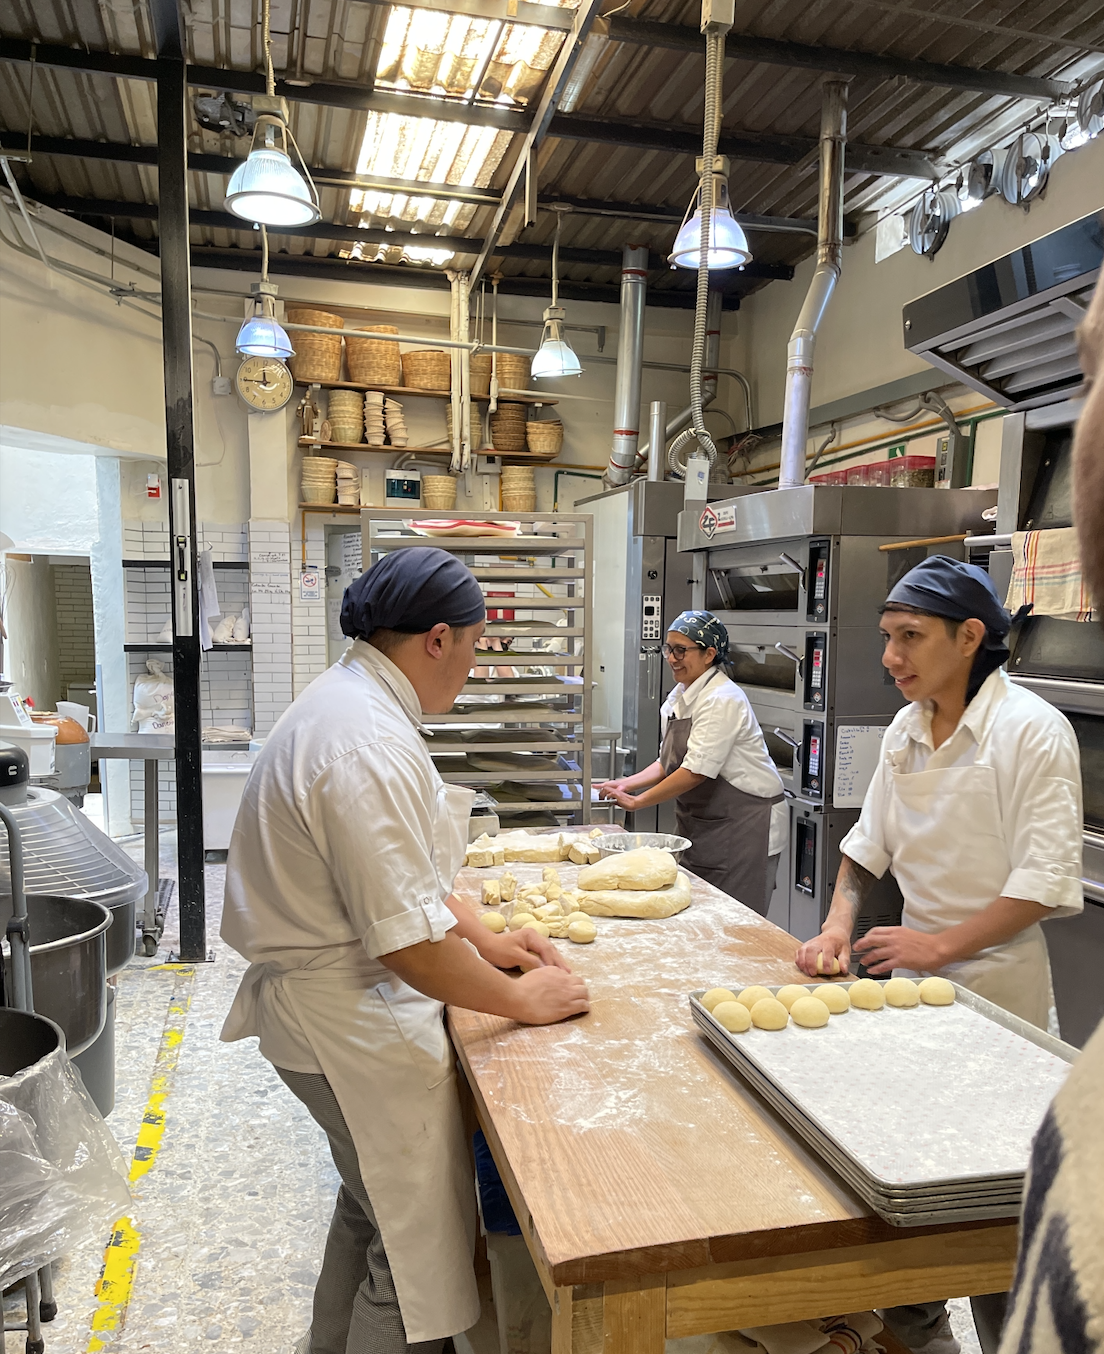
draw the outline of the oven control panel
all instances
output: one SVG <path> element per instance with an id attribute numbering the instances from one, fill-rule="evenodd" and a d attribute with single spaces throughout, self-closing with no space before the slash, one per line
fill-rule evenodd
<path id="1" fill-rule="evenodd" d="M 824 743 L 825 727 L 823 721 L 813 720 L 805 720 L 803 730 L 801 768 L 801 790 L 804 797 L 818 801 L 823 800 L 824 774 Z"/>
<path id="2" fill-rule="evenodd" d="M 644 595 L 642 599 L 642 620 L 641 637 L 642 641 L 657 641 L 663 639 L 662 628 L 662 617 L 661 613 L 662 599 L 660 595 Z"/>
<path id="3" fill-rule="evenodd" d="M 802 669 L 803 675 L 803 703 L 805 709 L 823 711 L 826 706 L 827 664 L 827 634 L 823 632 L 809 632 L 806 636 L 804 660 Z"/>
<path id="4" fill-rule="evenodd" d="M 806 620 L 812 622 L 824 622 L 828 616 L 830 588 L 830 566 L 831 544 L 830 540 L 817 538 L 810 541 L 806 582 Z"/>

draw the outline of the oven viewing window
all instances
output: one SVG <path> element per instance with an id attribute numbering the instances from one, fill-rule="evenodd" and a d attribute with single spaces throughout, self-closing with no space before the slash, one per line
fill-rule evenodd
<path id="1" fill-rule="evenodd" d="M 710 569 L 707 579 L 707 609 L 714 611 L 762 612 L 797 612 L 802 575 L 782 562 L 741 566 L 724 569 Z"/>
<path id="2" fill-rule="evenodd" d="M 1019 628 L 1008 667 L 1011 675 L 1062 679 L 1104 684 L 1104 631 L 1095 623 L 1064 620 L 1051 617 L 1029 617 Z"/>
<path id="3" fill-rule="evenodd" d="M 797 688 L 797 665 L 794 658 L 775 649 L 762 646 L 743 644 L 733 644 L 730 648 L 728 658 L 732 680 L 742 687 L 757 687 L 780 691 L 793 695 Z"/>
<path id="4" fill-rule="evenodd" d="M 1069 712 L 1068 717 L 1076 733 L 1080 747 L 1085 827 L 1093 831 L 1104 833 L 1104 717 Z"/>

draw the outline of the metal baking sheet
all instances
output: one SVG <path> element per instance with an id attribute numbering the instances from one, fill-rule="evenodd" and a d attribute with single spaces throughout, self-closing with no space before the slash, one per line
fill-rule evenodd
<path id="1" fill-rule="evenodd" d="M 1013 1185 L 1027 1167 L 1031 1141 L 1051 1099 L 1065 1079 L 1077 1051 L 956 985 L 958 1001 L 952 1006 L 847 1013 L 820 1030 L 804 1030 L 792 1024 L 782 1031 L 729 1035 L 694 998 L 695 1018 L 720 1034 L 719 1046 L 741 1071 L 745 1062 L 776 1089 L 882 1192 L 938 1189 L 942 1192 Z M 846 1088 L 854 1087 L 856 1071 L 873 1092 L 868 1113 Z"/>

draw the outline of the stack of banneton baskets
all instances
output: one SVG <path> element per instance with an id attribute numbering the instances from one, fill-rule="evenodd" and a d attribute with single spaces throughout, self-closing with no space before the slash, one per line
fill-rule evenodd
<path id="1" fill-rule="evenodd" d="M 360 384 L 382 386 L 399 386 L 402 380 L 402 367 L 398 341 L 360 338 L 350 333 L 345 336 L 346 365 L 349 381 Z M 398 334 L 397 326 L 378 324 L 359 327 L 357 333 Z"/>
<path id="2" fill-rule="evenodd" d="M 365 429 L 364 398 L 360 390 L 334 389 L 329 392 L 328 405 L 328 419 L 331 429 L 331 440 L 336 443 L 356 444 L 361 442 Z"/>
<path id="3" fill-rule="evenodd" d="M 497 357 L 497 377 L 500 390 L 524 391 L 528 389 L 531 369 L 531 359 L 522 355 L 499 353 Z"/>
<path id="4" fill-rule="evenodd" d="M 534 512 L 536 508 L 536 498 L 534 470 L 532 466 L 503 466 L 501 483 L 503 511 Z"/>
<path id="5" fill-rule="evenodd" d="M 478 407 L 473 403 L 470 408 L 470 424 L 469 433 L 470 441 L 469 445 L 472 450 L 479 450 L 483 445 L 483 430 L 482 417 Z M 446 425 L 448 441 L 451 447 L 453 423 L 453 414 L 451 404 L 446 409 Z"/>
<path id="6" fill-rule="evenodd" d="M 562 449 L 564 433 L 563 422 L 557 419 L 543 420 L 533 419 L 528 422 L 525 429 L 528 449 L 534 454 L 555 455 Z"/>
<path id="7" fill-rule="evenodd" d="M 489 400 L 493 354 L 477 353 L 470 358 L 470 391 L 472 399 L 481 400 Z"/>
<path id="8" fill-rule="evenodd" d="M 422 474 L 422 500 L 424 508 L 440 510 L 451 510 L 455 508 L 457 495 L 457 480 L 451 475 Z"/>
<path id="9" fill-rule="evenodd" d="M 309 332 L 293 332 L 292 339 L 295 352 L 289 363 L 293 379 L 302 383 L 340 381 L 342 367 L 342 338 L 340 333 L 324 334 Z M 329 328 L 339 332 L 345 323 L 341 316 L 313 308 L 297 308 L 286 311 L 288 323 Z"/>
<path id="10" fill-rule="evenodd" d="M 451 392 L 451 359 L 449 353 L 443 350 L 419 348 L 401 354 L 401 362 L 404 385 L 416 389 L 444 392 Z"/>
<path id="11" fill-rule="evenodd" d="M 302 464 L 301 481 L 302 502 L 313 504 L 332 504 L 335 500 L 337 488 L 336 476 L 338 461 L 333 458 L 318 456 L 304 456 Z"/>
<path id="12" fill-rule="evenodd" d="M 490 414 L 490 422 L 492 442 L 495 452 L 510 454 L 524 453 L 527 449 L 526 432 L 527 409 L 524 404 L 500 402 L 496 412 Z"/>

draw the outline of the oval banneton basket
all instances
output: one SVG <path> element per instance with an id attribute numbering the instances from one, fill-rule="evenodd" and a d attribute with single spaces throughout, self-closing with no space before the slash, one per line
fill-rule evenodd
<path id="1" fill-rule="evenodd" d="M 358 384 L 396 387 L 402 383 L 403 371 L 398 341 L 364 338 L 357 336 L 363 333 L 398 334 L 397 326 L 379 324 L 360 326 L 355 333 L 346 333 L 346 364 L 349 380 Z"/>
<path id="2" fill-rule="evenodd" d="M 294 380 L 303 383 L 337 381 L 341 379 L 342 339 L 340 334 L 331 335 L 311 333 L 294 332 L 290 335 L 296 354 L 288 361 Z M 289 323 L 341 330 L 344 324 L 342 317 L 317 309 L 297 308 L 287 310 L 286 317 Z"/>
<path id="3" fill-rule="evenodd" d="M 417 389 L 439 391 L 447 394 L 451 389 L 451 360 L 449 354 L 443 350 L 417 349 L 401 354 L 403 381 L 406 386 Z"/>

